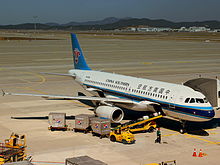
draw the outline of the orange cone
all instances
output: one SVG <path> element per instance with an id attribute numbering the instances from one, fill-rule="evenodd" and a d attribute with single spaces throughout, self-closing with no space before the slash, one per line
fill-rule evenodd
<path id="1" fill-rule="evenodd" d="M 195 157 L 197 157 L 196 153 L 196 149 L 194 149 L 193 154 L 192 156 Z"/>
<path id="2" fill-rule="evenodd" d="M 201 149 L 200 149 L 198 157 L 203 157 L 203 154 Z"/>

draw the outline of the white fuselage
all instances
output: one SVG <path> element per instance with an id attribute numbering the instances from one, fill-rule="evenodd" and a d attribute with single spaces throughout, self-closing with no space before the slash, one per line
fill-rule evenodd
<path id="1" fill-rule="evenodd" d="M 204 101 L 205 96 L 202 93 L 195 91 L 187 86 L 159 81 L 152 80 L 127 76 L 116 74 L 97 71 L 87 70 L 81 70 L 73 69 L 68 72 L 76 77 L 76 81 L 80 83 L 83 87 L 88 88 L 93 88 L 102 91 L 106 97 L 118 97 L 133 100 L 133 101 L 141 104 L 142 102 L 147 101 L 153 102 L 159 104 L 162 108 L 163 112 L 167 115 L 181 120 L 196 121 L 205 121 L 209 120 L 214 117 L 214 111 L 212 107 L 209 102 Z M 147 109 L 130 108 L 131 110 L 142 111 L 147 111 Z M 127 105 L 119 105 L 124 108 L 127 108 Z"/>

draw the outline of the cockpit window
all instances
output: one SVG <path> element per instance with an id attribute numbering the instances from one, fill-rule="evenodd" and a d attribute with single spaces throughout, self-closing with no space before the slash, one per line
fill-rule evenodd
<path id="1" fill-rule="evenodd" d="M 191 98 L 186 98 L 185 103 L 188 103 L 190 99 Z"/>
<path id="2" fill-rule="evenodd" d="M 205 98 L 186 98 L 185 101 L 185 103 L 208 103 L 208 100 Z"/>
<path id="3" fill-rule="evenodd" d="M 190 103 L 195 103 L 195 99 L 193 98 L 191 98 Z"/>
<path id="4" fill-rule="evenodd" d="M 204 100 L 200 98 L 196 98 L 196 103 L 204 103 Z"/>
<path id="5" fill-rule="evenodd" d="M 204 102 L 207 103 L 208 103 L 208 102 L 207 98 L 204 98 Z"/>

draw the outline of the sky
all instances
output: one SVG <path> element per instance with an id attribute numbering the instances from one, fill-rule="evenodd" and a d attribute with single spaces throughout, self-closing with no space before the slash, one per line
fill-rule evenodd
<path id="1" fill-rule="evenodd" d="M 115 17 L 120 18 L 129 17 L 138 18 L 161 19 L 165 19 L 176 22 L 183 21 L 195 21 L 216 20 L 220 21 L 220 0 L 0 0 L 0 25 L 15 24 L 25 23 L 30 22 L 35 22 L 46 23 L 50 22 L 63 23 L 67 23 L 73 21 L 80 22 L 96 20 L 100 20 L 109 17 Z"/>

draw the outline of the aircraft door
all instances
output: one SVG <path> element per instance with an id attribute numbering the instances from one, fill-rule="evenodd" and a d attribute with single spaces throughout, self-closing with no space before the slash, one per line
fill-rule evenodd
<path id="1" fill-rule="evenodd" d="M 170 95 L 169 104 L 169 109 L 175 109 L 175 96 L 174 95 Z"/>

